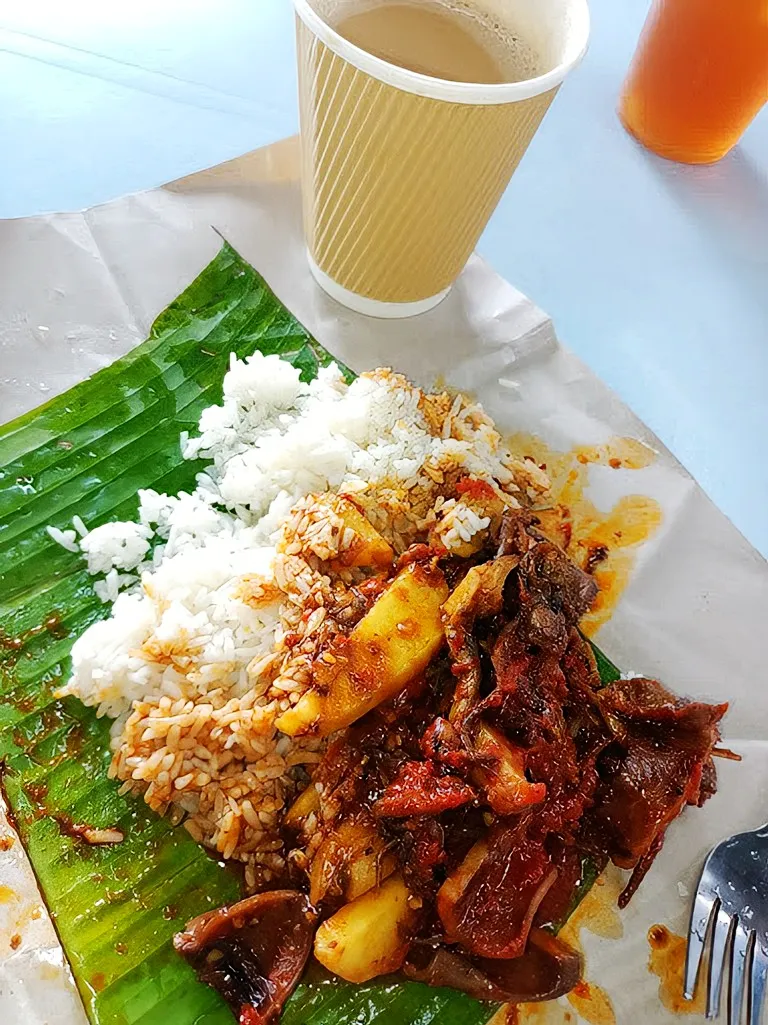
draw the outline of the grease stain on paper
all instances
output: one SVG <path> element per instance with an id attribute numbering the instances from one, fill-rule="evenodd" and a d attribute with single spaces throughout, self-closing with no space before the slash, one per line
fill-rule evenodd
<path id="1" fill-rule="evenodd" d="M 625 885 L 624 875 L 613 866 L 609 866 L 598 878 L 560 931 L 559 936 L 568 944 L 582 952 L 581 934 L 584 929 L 603 939 L 620 939 L 623 935 L 623 924 L 618 908 L 618 899 Z"/>
<path id="2" fill-rule="evenodd" d="M 610 999 L 605 991 L 597 985 L 582 981 L 566 996 L 569 1002 L 583 1019 L 591 1025 L 616 1025 L 616 1017 Z"/>
<path id="3" fill-rule="evenodd" d="M 6 885 L 0 885 L 0 904 L 7 903 L 18 900 L 18 896 L 15 891 Z"/>
<path id="4" fill-rule="evenodd" d="M 648 964 L 648 971 L 659 978 L 659 999 L 668 1010 L 675 1014 L 705 1014 L 705 1000 L 706 986 L 699 982 L 693 1001 L 685 1000 L 683 996 L 686 949 L 686 939 L 672 932 L 664 924 L 655 924 L 649 930 L 647 936 L 650 949 Z"/>
<path id="5" fill-rule="evenodd" d="M 513 451 L 533 459 L 547 474 L 551 481 L 552 502 L 547 508 L 535 511 L 541 520 L 541 529 L 565 549 L 574 562 L 593 576 L 600 590 L 593 607 L 581 620 L 581 629 L 591 637 L 611 616 L 631 577 L 639 546 L 653 536 L 662 521 L 662 508 L 655 499 L 638 494 L 622 496 L 608 512 L 600 511 L 587 495 L 590 465 L 606 466 L 616 470 L 642 470 L 653 463 L 658 453 L 637 439 L 617 437 L 600 446 L 578 446 L 565 453 L 552 450 L 538 437 L 520 433 L 507 439 Z"/>
<path id="6" fill-rule="evenodd" d="M 562 1006 L 560 1002 L 548 1001 L 534 1004 L 504 1005 L 487 1025 L 576 1025 L 576 1013 Z"/>

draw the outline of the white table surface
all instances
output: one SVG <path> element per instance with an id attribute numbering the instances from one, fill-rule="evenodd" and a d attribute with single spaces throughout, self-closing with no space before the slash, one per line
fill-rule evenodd
<path id="1" fill-rule="evenodd" d="M 586 60 L 561 91 L 481 241 L 480 250 L 497 269 L 553 316 L 561 338 L 622 396 L 674 452 L 763 555 L 768 550 L 768 108 L 755 120 L 740 146 L 717 166 L 694 168 L 668 163 L 647 153 L 624 133 L 614 114 L 617 97 L 649 0 L 591 0 L 594 36 Z M 286 0 L 0 0 L 0 218 L 84 207 L 171 180 L 293 133 L 296 129 L 292 12 Z M 12 376 L 13 368 L 3 364 L 0 350 L 0 377 Z M 14 254 L 0 253 L 0 267 Z"/>

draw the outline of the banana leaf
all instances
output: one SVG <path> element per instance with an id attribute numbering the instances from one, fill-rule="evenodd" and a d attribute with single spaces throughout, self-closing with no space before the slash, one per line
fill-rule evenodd
<path id="1" fill-rule="evenodd" d="M 109 723 L 73 699 L 57 700 L 53 692 L 68 678 L 70 645 L 83 630 L 110 610 L 97 599 L 81 560 L 49 539 L 46 524 L 66 529 L 76 513 L 90 526 L 135 516 L 140 486 L 172 493 L 192 487 L 200 464 L 180 458 L 179 431 L 194 431 L 202 408 L 218 401 L 230 354 L 276 353 L 298 367 L 307 381 L 331 358 L 276 298 L 259 274 L 225 243 L 214 260 L 156 320 L 145 343 L 65 394 L 0 429 L 0 753 L 3 788 L 93 1025 L 231 1025 L 232 1015 L 214 991 L 201 983 L 172 949 L 171 937 L 189 918 L 240 896 L 238 877 L 205 853 L 185 832 L 151 813 L 139 799 L 121 795 L 109 777 Z M 457 992 L 389 979 L 355 987 L 311 972 L 284 1010 L 283 1025 L 482 1025 L 492 1009 Z M 89 846 L 76 836 L 79 823 L 122 829 L 126 840 L 114 846 Z M 603 680 L 616 678 L 616 668 L 600 655 Z M 585 886 L 595 877 L 587 866 Z"/>

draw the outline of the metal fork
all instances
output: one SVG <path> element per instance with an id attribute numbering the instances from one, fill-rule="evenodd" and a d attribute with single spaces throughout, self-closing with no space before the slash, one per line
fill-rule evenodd
<path id="1" fill-rule="evenodd" d="M 693 999 L 704 949 L 710 943 L 706 1018 L 717 1018 L 720 1012 L 722 981 L 727 959 L 730 967 L 728 993 L 728 1025 L 739 1025 L 746 991 L 746 1014 L 749 1025 L 759 1025 L 768 974 L 768 823 L 756 830 L 733 835 L 716 846 L 707 857 L 702 870 L 691 915 L 686 956 L 684 997 L 689 1000 Z"/>

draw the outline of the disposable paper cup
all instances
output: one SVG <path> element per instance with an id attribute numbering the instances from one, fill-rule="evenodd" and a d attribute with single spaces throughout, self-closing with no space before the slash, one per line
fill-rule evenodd
<path id="1" fill-rule="evenodd" d="M 443 298 L 462 269 L 565 76 L 579 62 L 588 45 L 589 17 L 586 0 L 478 0 L 477 6 L 506 25 L 511 23 L 538 54 L 544 73 L 533 79 L 506 84 L 466 84 L 433 78 L 396 67 L 346 41 L 330 24 L 361 6 L 354 0 L 296 0 L 304 220 L 310 268 L 322 288 L 348 307 L 374 316 L 403 317 L 427 311 Z"/>

